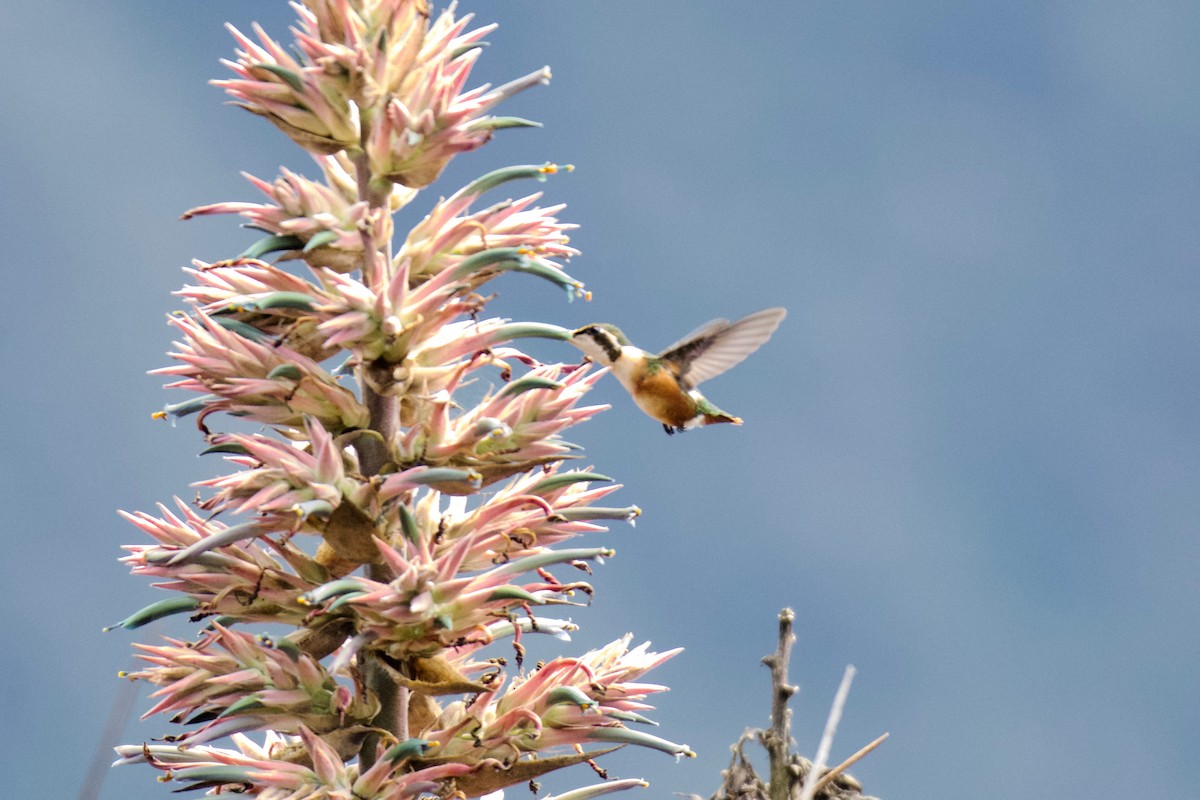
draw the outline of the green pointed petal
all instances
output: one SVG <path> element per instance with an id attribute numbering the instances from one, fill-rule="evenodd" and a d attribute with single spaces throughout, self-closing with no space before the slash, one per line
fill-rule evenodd
<path id="1" fill-rule="evenodd" d="M 419 526 L 415 518 L 407 506 L 399 505 L 399 513 L 402 531 L 406 539 L 414 544 L 420 541 L 421 531 Z"/>
<path id="2" fill-rule="evenodd" d="M 583 289 L 584 284 L 561 270 L 536 260 L 531 260 L 527 266 L 517 266 L 513 268 L 518 271 L 528 273 L 544 279 L 567 290 L 572 296 L 584 294 Z"/>
<path id="3" fill-rule="evenodd" d="M 577 560 L 601 560 L 606 557 L 611 557 L 616 552 L 608 548 L 578 548 L 545 552 L 512 561 L 497 568 L 494 573 L 502 575 L 518 574 L 557 564 L 567 563 Z"/>
<path id="4" fill-rule="evenodd" d="M 354 579 L 347 578 L 333 581 L 322 585 L 298 597 L 297 601 L 300 605 L 311 606 L 319 605 L 330 598 L 352 592 L 364 592 L 363 584 Z"/>
<path id="5" fill-rule="evenodd" d="M 459 191 L 462 196 L 477 196 L 496 187 L 513 180 L 532 178 L 540 182 L 545 182 L 548 174 L 552 174 L 557 171 L 557 167 L 548 162 L 543 165 L 528 165 L 512 166 L 495 170 L 480 177 Z"/>
<path id="6" fill-rule="evenodd" d="M 631 744 L 656 749 L 669 754 L 679 756 L 695 757 L 695 753 L 686 745 L 677 744 L 664 739 L 641 732 L 622 727 L 605 727 L 603 728 L 594 728 L 588 731 L 588 738 L 596 741 L 625 744 Z"/>
<path id="7" fill-rule="evenodd" d="M 104 633 L 119 627 L 129 630 L 135 629 L 162 618 L 176 614 L 194 611 L 201 606 L 201 601 L 194 597 L 188 596 L 179 596 L 164 599 L 143 608 L 118 623 L 103 628 Z"/>
<path id="8" fill-rule="evenodd" d="M 642 779 L 618 779 L 598 784 L 571 790 L 558 795 L 545 798 L 545 800 L 591 800 L 602 795 L 632 788 L 645 788 L 650 785 Z"/>
<path id="9" fill-rule="evenodd" d="M 230 545 L 241 541 L 270 533 L 270 529 L 263 528 L 257 522 L 251 521 L 232 526 L 213 535 L 208 536 L 177 552 L 166 564 L 173 566 L 190 563 L 196 556 L 219 547 Z"/>
<path id="10" fill-rule="evenodd" d="M 231 301 L 230 306 L 232 310 L 294 309 L 308 311 L 314 310 L 315 299 L 309 295 L 299 292 L 282 291 L 269 294 L 260 298 L 249 300 L 245 302 Z"/>
<path id="11" fill-rule="evenodd" d="M 302 80 L 298 74 L 291 70 L 285 68 L 276 64 L 264 63 L 253 64 L 253 68 L 264 70 L 273 74 L 285 81 L 288 85 L 298 93 L 304 93 L 304 85 Z"/>
<path id="12" fill-rule="evenodd" d="M 327 611 L 334 611 L 346 605 L 351 601 L 368 593 L 364 591 L 352 592 L 341 595 L 328 606 Z"/>
<path id="13" fill-rule="evenodd" d="M 510 128 L 539 128 L 543 127 L 542 123 L 517 117 L 483 117 L 467 125 L 466 129 L 471 131 L 488 130 L 496 130 Z"/>
<path id="14" fill-rule="evenodd" d="M 625 711 L 607 710 L 605 716 L 625 721 L 629 721 L 652 726 L 659 726 L 659 723 L 634 712 Z"/>
<path id="15" fill-rule="evenodd" d="M 533 494 L 546 492 L 579 482 L 612 482 L 612 478 L 600 474 L 580 471 L 575 471 L 554 475 L 540 481 L 528 491 Z"/>
<path id="16" fill-rule="evenodd" d="M 529 259 L 520 248 L 492 248 L 472 255 L 464 259 L 454 270 L 452 274 L 453 280 L 461 280 L 483 269 L 491 267 L 500 267 L 504 269 L 511 269 L 529 263 Z"/>
<path id="17" fill-rule="evenodd" d="M 524 338 L 542 338 L 563 341 L 570 341 L 572 331 L 555 325 L 532 322 L 522 322 L 505 324 L 496 328 L 489 340 L 492 344 Z"/>
<path id="18" fill-rule="evenodd" d="M 329 501 L 321 499 L 312 499 L 314 500 L 303 501 L 292 505 L 288 510 L 305 519 L 314 516 L 327 517 L 333 513 L 334 507 Z"/>
<path id="19" fill-rule="evenodd" d="M 257 343 L 261 343 L 269 340 L 268 336 L 253 326 L 243 321 L 227 317 L 219 316 L 214 316 L 210 317 L 217 325 L 226 330 L 233 332 L 250 341 Z"/>
<path id="20" fill-rule="evenodd" d="M 200 452 L 200 455 L 205 455 L 218 453 L 240 455 L 248 455 L 249 452 L 244 445 L 236 442 L 227 442 L 211 446 Z"/>
<path id="21" fill-rule="evenodd" d="M 299 367 L 293 364 L 282 364 L 269 371 L 266 377 L 271 380 L 276 380 L 283 379 L 295 381 L 300 380 L 303 374 Z"/>
<path id="22" fill-rule="evenodd" d="M 517 586 L 509 585 L 496 588 L 489 596 L 489 600 L 506 600 L 511 599 L 520 600 L 537 605 L 541 605 L 546 603 L 545 598 L 540 598 L 526 590 Z"/>
<path id="23" fill-rule="evenodd" d="M 303 652 L 297 644 L 292 640 L 286 637 L 276 638 L 265 635 L 261 635 L 256 638 L 263 647 L 277 650 L 284 653 L 294 662 L 298 662 Z"/>
<path id="24" fill-rule="evenodd" d="M 226 765 L 215 765 L 191 768 L 179 769 L 174 772 L 174 777 L 178 780 L 196 784 L 212 785 L 238 783 L 251 785 L 256 782 L 252 775 L 255 770 L 249 767 Z"/>
<path id="25" fill-rule="evenodd" d="M 206 552 L 194 557 L 189 563 L 197 564 L 217 570 L 227 572 L 243 563 L 222 553 Z M 160 549 L 146 552 L 144 557 L 148 564 L 168 564 L 178 551 Z"/>
<path id="26" fill-rule="evenodd" d="M 384 753 L 383 759 L 395 763 L 401 760 L 424 755 L 438 743 L 433 741 L 417 738 L 411 738 L 397 744 Z"/>
<path id="27" fill-rule="evenodd" d="M 555 512 L 555 516 L 568 521 L 603 519 L 616 520 L 622 520 L 631 522 L 642 513 L 640 508 L 636 506 L 618 508 L 582 506 L 578 507 L 565 509 Z"/>
<path id="28" fill-rule="evenodd" d="M 452 51 L 448 59 L 450 62 L 458 58 L 477 49 L 482 49 L 491 45 L 486 41 L 478 41 L 459 47 Z M 384 51 L 382 47 L 379 50 Z"/>
<path id="29" fill-rule="evenodd" d="M 562 389 L 564 384 L 545 377 L 535 376 L 527 376 L 510 383 L 497 395 L 502 397 L 511 396 L 516 396 L 528 391 L 536 389 Z"/>
<path id="30" fill-rule="evenodd" d="M 249 695 L 240 699 L 236 702 L 232 704 L 219 714 L 217 718 L 233 716 L 248 710 L 259 710 L 265 706 L 259 697 L 255 695 Z"/>
<path id="31" fill-rule="evenodd" d="M 405 478 L 405 482 L 420 485 L 427 485 L 441 483 L 452 483 L 461 482 L 474 483 L 481 480 L 480 474 L 473 470 L 463 470 L 445 467 L 434 467 L 425 470 L 413 476 Z"/>
<path id="32" fill-rule="evenodd" d="M 596 705 L 595 701 L 577 688 L 572 686 L 559 686 L 547 694 L 547 705 L 553 705 L 563 703 L 569 703 L 585 710 Z"/>
<path id="33" fill-rule="evenodd" d="M 301 248 L 304 244 L 302 240 L 295 236 L 273 235 L 260 240 L 245 250 L 240 256 L 244 258 L 259 258 L 268 253 L 286 250 L 295 250 Z"/>
<path id="34" fill-rule="evenodd" d="M 164 405 L 163 410 L 164 414 L 179 418 L 193 414 L 203 410 L 208 404 L 221 399 L 218 395 L 212 394 L 206 394 L 179 403 Z"/>
<path id="35" fill-rule="evenodd" d="M 583 283 L 566 274 L 557 268 L 538 260 L 529 258 L 528 251 L 522 248 L 492 248 L 475 254 L 464 259 L 454 270 L 451 276 L 454 281 L 462 280 L 485 269 L 492 269 L 499 272 L 514 270 L 534 275 L 549 281 L 567 290 L 572 296 L 583 295 Z"/>
<path id="36" fill-rule="evenodd" d="M 312 236 L 301 250 L 306 253 L 337 241 L 339 237 L 335 231 L 329 230 L 324 230 Z"/>

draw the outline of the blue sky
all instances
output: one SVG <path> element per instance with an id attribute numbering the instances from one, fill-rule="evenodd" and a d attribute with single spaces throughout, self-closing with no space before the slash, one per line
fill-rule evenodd
<path id="1" fill-rule="evenodd" d="M 887 729 L 893 738 L 854 771 L 870 793 L 886 798 L 1002 796 L 1034 790 L 1059 798 L 1191 794 L 1200 778 L 1200 380 L 1197 375 L 1200 238 L 1200 6 L 1186 2 L 654 3 L 495 1 L 460 6 L 500 25 L 474 76 L 497 84 L 549 63 L 555 79 L 503 109 L 546 123 L 541 131 L 514 131 L 452 164 L 435 195 L 501 165 L 555 161 L 578 167 L 546 184 L 547 200 L 566 203 L 582 255 L 571 264 L 596 299 L 567 305 L 558 291 L 513 277 L 498 284 L 497 314 L 569 325 L 610 320 L 647 348 L 660 349 L 705 320 L 783 304 L 791 314 L 770 345 L 705 390 L 747 423 L 668 438 L 607 380 L 594 395 L 615 408 L 576 431 L 596 469 L 627 485 L 615 498 L 645 509 L 638 526 L 605 535 L 618 554 L 600 572 L 574 653 L 630 632 L 659 646 L 688 648 L 657 676 L 673 688 L 658 704 L 663 736 L 692 745 L 702 757 L 679 764 L 652 752 L 620 753 L 612 774 L 650 779 L 655 796 L 711 792 L 742 728 L 768 724 L 766 655 L 783 605 L 797 609 L 795 735 L 811 754 L 845 663 L 859 668 L 833 755 L 839 759 Z M 257 199 L 239 169 L 270 179 L 281 164 L 306 170 L 304 154 L 207 85 L 233 47 L 222 21 L 285 33 L 287 4 L 222 0 L 80 4 L 51 0 L 0 7 L 0 230 L 10 302 L 0 320 L 4 364 L 0 437 L 6 606 L 0 614 L 0 662 L 8 679 L 0 708 L 11 795 L 69 797 L 78 791 L 135 636 L 98 630 L 154 598 L 114 560 L 137 535 L 113 510 L 152 508 L 218 467 L 195 458 L 197 436 L 148 419 L 168 398 L 147 370 L 164 364 L 181 265 L 235 254 L 253 238 L 227 218 L 178 222 L 181 211 L 209 201 Z M 112 773 L 101 797 L 166 797 L 148 769 Z M 158 720 L 126 729 L 125 742 L 162 733 Z"/>

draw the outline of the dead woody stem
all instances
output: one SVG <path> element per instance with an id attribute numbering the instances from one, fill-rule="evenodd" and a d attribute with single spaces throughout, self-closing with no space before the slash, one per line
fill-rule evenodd
<path id="1" fill-rule="evenodd" d="M 776 652 L 761 659 L 771 670 L 771 728 L 764 730 L 747 730 L 733 747 L 733 757 L 729 767 L 722 773 L 723 785 L 709 800 L 795 800 L 804 788 L 805 780 L 814 769 L 813 762 L 792 752 L 790 700 L 799 689 L 788 681 L 790 656 L 795 637 L 793 630 L 795 615 L 791 609 L 784 608 L 779 615 L 779 631 Z M 830 770 L 822 769 L 811 791 L 811 796 L 825 800 L 874 800 L 863 795 L 861 785 L 845 771 L 886 739 L 885 734 Z M 744 752 L 746 742 L 755 739 L 767 750 L 769 765 L 769 783 L 761 780 Z"/>

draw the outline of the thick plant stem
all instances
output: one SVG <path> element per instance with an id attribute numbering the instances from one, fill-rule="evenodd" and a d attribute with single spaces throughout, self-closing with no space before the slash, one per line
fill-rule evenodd
<path id="1" fill-rule="evenodd" d="M 762 742 L 769 755 L 769 790 L 771 800 L 789 800 L 792 783 L 790 768 L 790 716 L 789 701 L 798 688 L 788 683 L 788 676 L 790 653 L 795 637 L 792 628 L 795 616 L 791 609 L 785 608 L 779 613 L 779 638 L 775 654 L 763 658 L 763 662 L 770 667 L 772 696 L 771 709 L 771 728 L 763 734 Z"/>
<path id="2" fill-rule="evenodd" d="M 387 370 L 387 365 L 359 364 L 359 377 L 363 400 L 369 412 L 369 429 L 379 436 L 363 436 L 355 446 L 363 475 L 368 477 L 379 474 L 389 462 L 390 444 L 399 430 L 399 401 L 395 395 L 380 390 L 387 379 L 379 380 Z M 390 242 L 381 258 L 373 221 L 376 214 L 388 213 L 386 195 L 371 191 L 372 177 L 365 145 L 370 127 L 365 115 L 360 121 L 362 147 L 354 159 L 359 199 L 367 202 L 371 212 L 361 230 L 364 252 L 362 272 L 364 284 L 376 291 L 382 290 L 389 280 Z M 408 738 L 408 689 L 402 685 L 396 672 L 376 655 L 364 652 L 361 667 L 366 684 L 380 702 L 380 710 L 372 722 L 376 727 L 391 732 L 399 742 Z M 360 749 L 360 759 L 365 769 L 374 763 L 380 735 L 372 733 L 366 737 Z M 371 579 L 386 581 L 394 578 L 379 565 L 367 565 Z"/>

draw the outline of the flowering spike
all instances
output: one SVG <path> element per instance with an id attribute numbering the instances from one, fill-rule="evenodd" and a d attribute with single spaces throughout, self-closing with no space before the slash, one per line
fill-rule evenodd
<path id="1" fill-rule="evenodd" d="M 130 629 L 171 614 L 190 613 L 198 636 L 136 645 L 142 668 L 125 676 L 154 684 L 150 714 L 164 714 L 183 729 L 160 744 L 118 747 L 119 763 L 148 763 L 187 789 L 278 798 L 354 797 L 358 800 L 414 800 L 423 796 L 479 797 L 601 756 L 628 742 L 682 755 L 688 748 L 629 731 L 624 724 L 648 724 L 646 697 L 665 688 L 640 678 L 678 651 L 652 653 L 624 638 L 578 657 L 557 657 L 526 672 L 524 638 L 535 633 L 570 642 L 576 623 L 533 615 L 533 610 L 589 604 L 595 591 L 584 577 L 614 551 L 573 541 L 605 530 L 608 520 L 632 520 L 639 509 L 604 505 L 620 486 L 601 473 L 567 467 L 581 456 L 563 432 L 607 408 L 584 400 L 604 372 L 586 363 L 541 363 L 517 347 L 524 338 L 570 341 L 562 326 L 489 317 L 486 283 L 508 273 L 529 273 L 567 291 L 569 300 L 589 295 L 564 266 L 576 254 L 561 204 L 543 204 L 541 191 L 482 204 L 479 196 L 506 184 L 571 170 L 549 162 L 494 170 L 431 204 L 411 230 L 396 235 L 395 220 L 456 154 L 479 148 L 500 130 L 539 123 L 496 113 L 499 103 L 550 78 L 545 68 L 494 88 L 468 84 L 492 25 L 476 26 L 453 5 L 434 14 L 426 0 L 297 0 L 293 42 L 278 43 L 256 24 L 248 35 L 230 27 L 237 46 L 229 79 L 216 82 L 242 107 L 274 125 L 313 156 L 319 175 L 282 170 L 271 180 L 244 174 L 260 202 L 216 202 L 190 209 L 183 217 L 232 214 L 265 236 L 236 258 L 192 264 L 179 293 L 188 311 L 174 315 L 169 387 L 194 393 L 155 416 L 197 414 L 203 452 L 223 455 L 224 473 L 199 482 L 195 502 L 122 515 L 150 540 L 127 546 L 122 561 L 172 595 L 117 623 Z M 586 800 L 642 782 L 609 781 L 562 795 L 560 800 Z M 253 432 L 223 431 L 224 415 L 246 418 Z M 247 622 L 286 627 L 283 633 L 251 635 Z M 515 669 L 497 655 L 512 649 Z"/>

